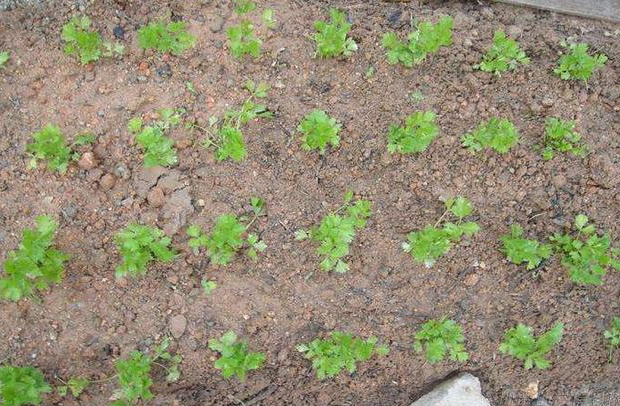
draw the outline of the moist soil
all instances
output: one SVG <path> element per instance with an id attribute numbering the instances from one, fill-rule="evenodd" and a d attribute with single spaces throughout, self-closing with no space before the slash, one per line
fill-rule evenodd
<path id="1" fill-rule="evenodd" d="M 581 287 L 571 283 L 557 256 L 531 273 L 506 261 L 499 240 L 513 222 L 523 225 L 529 237 L 541 239 L 567 228 L 575 215 L 582 212 L 620 241 L 620 89 L 619 80 L 620 34 L 615 24 L 484 2 L 384 2 L 266 1 L 258 6 L 274 8 L 278 26 L 272 32 L 259 28 L 264 51 L 260 59 L 235 60 L 227 47 L 225 28 L 237 21 L 229 1 L 117 1 L 61 2 L 0 12 L 0 49 L 10 49 L 12 60 L 0 74 L 0 259 L 19 244 L 22 229 L 33 226 L 36 215 L 50 214 L 60 222 L 56 246 L 71 255 L 64 281 L 34 299 L 2 304 L 0 315 L 0 355 L 17 365 L 35 365 L 56 385 L 74 375 L 98 380 L 114 374 L 113 362 L 136 349 L 148 351 L 172 330 L 176 336 L 171 349 L 183 357 L 180 381 L 166 385 L 163 371 L 155 367 L 152 405 L 406 405 L 455 371 L 469 371 L 480 377 L 485 395 L 496 405 L 529 405 L 527 386 L 538 381 L 540 393 L 555 405 L 619 404 L 619 363 L 610 363 L 602 333 L 619 310 L 620 273 L 610 271 L 603 286 Z M 143 170 L 141 153 L 125 125 L 134 116 L 150 117 L 160 107 L 186 108 L 186 119 L 205 123 L 246 98 L 242 85 L 248 79 L 268 81 L 273 87 L 266 102 L 276 117 L 250 123 L 245 130 L 248 153 L 245 161 L 216 163 L 212 152 L 201 147 L 202 134 L 181 128 L 170 132 L 180 153 L 178 166 Z M 210 228 L 217 216 L 230 212 L 243 214 L 252 195 L 264 198 L 268 212 L 255 223 L 269 247 L 256 263 L 240 256 L 228 267 L 213 266 L 204 252 L 196 256 L 187 248 L 186 225 L 194 223 Z M 339 207 L 347 189 L 373 202 L 373 216 L 351 245 L 348 274 L 322 273 L 313 243 L 294 241 L 295 230 L 317 224 L 325 214 Z M 443 198 L 464 194 L 473 202 L 481 233 L 456 245 L 429 270 L 400 250 L 407 233 L 435 222 L 443 211 Z M 362 362 L 355 373 L 318 382 L 310 365 L 294 347 L 333 330 L 349 331 L 364 337 L 375 335 L 392 347 L 391 355 Z M 172 264 L 153 263 L 143 278 L 115 280 L 114 269 L 120 260 L 113 236 L 130 222 L 157 225 L 170 234 L 180 255 Z M 454 43 L 412 69 L 387 64 L 380 35 L 392 29 L 405 36 L 412 20 L 449 14 L 455 18 Z M 49 122 L 58 125 L 70 140 L 88 130 L 98 137 L 93 147 L 81 147 L 82 159 L 61 176 L 41 168 L 29 171 L 25 147 L 34 132 Z M 128 47 L 125 57 L 84 67 L 63 52 L 59 31 L 64 23 L 78 12 L 85 12 L 105 38 L 117 36 Z M 425 320 L 447 314 L 463 326 L 471 359 L 460 365 L 447 361 L 432 365 L 411 350 L 412 336 Z M 520 362 L 498 353 L 503 331 L 519 322 L 529 324 L 537 335 L 559 321 L 566 323 L 565 337 L 550 355 L 550 370 L 525 370 Z M 255 349 L 266 352 L 268 362 L 243 383 L 223 379 L 213 365 L 217 355 L 207 349 L 207 340 L 233 329 Z M 135 31 L 148 21 L 164 15 L 187 19 L 197 47 L 176 58 L 138 50 Z M 441 135 L 423 154 L 390 156 L 386 149 L 388 128 L 416 110 L 437 111 Z M 313 21 L 327 18 L 330 5 L 346 9 L 360 50 L 347 60 L 314 59 Z M 564 82 L 552 74 L 561 50 L 559 43 L 568 37 L 587 42 L 611 59 L 588 83 Z M 491 151 L 474 155 L 460 147 L 460 136 L 494 115 L 514 121 L 522 142 L 503 157 Z M 575 120 L 591 151 L 585 159 L 562 155 L 544 162 L 537 147 L 542 141 L 545 119 L 551 115 Z M 471 70 L 489 45 L 494 31 L 502 27 L 519 40 L 532 63 L 499 77 Z M 301 149 L 297 124 L 314 108 L 324 109 L 343 124 L 340 147 L 321 156 Z M 117 385 L 112 380 L 91 385 L 79 400 L 48 395 L 44 405 L 107 405 Z M 199 285 L 203 278 L 215 280 L 218 288 L 208 297 Z M 193 93 L 185 87 L 189 80 L 197 92 Z M 251 14 L 258 27 L 260 12 Z"/>

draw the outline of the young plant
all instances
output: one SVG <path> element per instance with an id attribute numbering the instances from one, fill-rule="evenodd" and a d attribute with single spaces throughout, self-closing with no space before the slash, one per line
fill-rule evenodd
<path id="1" fill-rule="evenodd" d="M 45 379 L 42 373 L 37 369 L 33 367 L 18 367 L 8 365 L 0 367 L 0 398 L 3 406 L 39 405 L 42 401 L 41 396 L 43 394 L 52 392 L 52 389 Z"/>
<path id="2" fill-rule="evenodd" d="M 553 117 L 546 120 L 546 131 L 544 141 L 544 147 L 542 153 L 543 159 L 548 160 L 553 159 L 555 152 L 566 153 L 571 153 L 575 156 L 584 157 L 587 152 L 586 146 L 582 144 L 582 140 L 580 134 L 575 131 L 575 121 L 566 121 Z"/>
<path id="3" fill-rule="evenodd" d="M 138 43 L 140 48 L 145 49 L 154 49 L 158 52 L 163 53 L 170 53 L 178 56 L 188 49 L 194 47 L 196 41 L 195 37 L 187 32 L 187 23 L 183 21 L 177 21 L 165 23 L 161 20 L 156 22 L 151 22 L 147 25 L 142 27 L 138 30 Z"/>
<path id="4" fill-rule="evenodd" d="M 494 117 L 487 122 L 480 124 L 475 131 L 465 134 L 462 138 L 462 145 L 475 153 L 487 148 L 491 148 L 503 155 L 519 142 L 519 135 L 512 122 L 506 119 L 501 119 Z"/>
<path id="5" fill-rule="evenodd" d="M 316 32 L 313 38 L 317 44 L 316 54 L 321 58 L 330 58 L 342 55 L 347 57 L 353 54 L 358 48 L 356 43 L 352 38 L 347 37 L 352 25 L 347 22 L 347 17 L 345 13 L 336 9 L 330 9 L 331 22 L 316 21 L 315 26 Z"/>
<path id="6" fill-rule="evenodd" d="M 276 27 L 276 21 L 274 15 L 274 10 L 269 8 L 267 8 L 263 10 L 262 17 L 263 24 L 269 29 L 274 30 Z"/>
<path id="7" fill-rule="evenodd" d="M 620 348 L 620 317 L 614 317 L 614 319 L 609 329 L 609 330 L 604 331 L 604 336 L 609 342 L 609 362 L 613 362 L 613 354 L 614 350 Z"/>
<path id="8" fill-rule="evenodd" d="M 237 25 L 230 26 L 226 31 L 229 39 L 231 52 L 235 58 L 242 59 L 246 54 L 256 58 L 260 57 L 262 40 L 254 35 L 254 25 L 248 20 L 243 20 Z"/>
<path id="9" fill-rule="evenodd" d="M 506 331 L 504 335 L 504 339 L 499 348 L 500 352 L 504 354 L 508 354 L 517 359 L 523 361 L 525 369 L 530 369 L 534 366 L 540 369 L 545 369 L 550 367 L 551 363 L 545 357 L 552 349 L 557 344 L 561 341 L 564 327 L 564 323 L 557 323 L 548 331 L 543 334 L 537 339 L 533 336 L 530 327 L 519 323 L 518 325 Z"/>
<path id="10" fill-rule="evenodd" d="M 165 237 L 163 231 L 157 228 L 132 223 L 116 235 L 115 240 L 117 246 L 120 251 L 124 261 L 116 268 L 115 275 L 119 278 L 129 275 L 134 277 L 145 274 L 147 265 L 154 259 L 164 262 L 169 262 L 173 260 L 176 255 L 174 251 L 169 248 L 171 241 L 170 237 Z"/>
<path id="11" fill-rule="evenodd" d="M 259 237 L 256 233 L 248 233 L 244 239 L 244 236 L 258 217 L 264 214 L 264 203 L 261 199 L 254 197 L 250 202 L 252 209 L 252 217 L 244 216 L 240 218 L 233 214 L 226 214 L 218 217 L 210 235 L 203 233 L 197 225 L 188 226 L 187 233 L 190 238 L 188 244 L 196 253 L 203 245 L 207 249 L 211 262 L 217 265 L 228 265 L 236 253 L 245 247 L 245 252 L 251 259 L 256 260 L 259 252 L 263 252 L 267 247 L 265 243 Z"/>
<path id="12" fill-rule="evenodd" d="M 217 287 L 216 281 L 204 279 L 201 281 L 201 285 L 205 294 L 205 295 L 209 296 Z"/>
<path id="13" fill-rule="evenodd" d="M 539 266 L 543 259 L 547 259 L 551 257 L 552 251 L 551 245 L 547 244 L 542 244 L 535 240 L 530 240 L 523 238 L 523 229 L 518 225 L 512 225 L 510 234 L 501 237 L 503 244 L 502 252 L 507 256 L 508 260 L 517 265 L 527 263 L 527 270 L 533 270 Z"/>
<path id="14" fill-rule="evenodd" d="M 603 53 L 592 56 L 588 53 L 589 46 L 587 43 L 573 44 L 563 42 L 560 44 L 571 52 L 560 57 L 558 67 L 554 71 L 562 80 L 582 80 L 586 83 L 596 69 L 604 67 L 608 58 Z"/>
<path id="15" fill-rule="evenodd" d="M 312 110 L 300 123 L 297 130 L 304 134 L 302 138 L 302 148 L 306 150 L 319 150 L 319 154 L 323 155 L 328 145 L 330 145 L 334 148 L 339 147 L 340 138 L 338 134 L 342 126 L 335 119 L 330 117 L 323 110 Z"/>
<path id="16" fill-rule="evenodd" d="M 3 51 L 1 52 L 0 53 L 0 69 L 2 69 L 4 68 L 6 63 L 10 60 L 10 55 L 8 51 Z"/>
<path id="17" fill-rule="evenodd" d="M 508 70 L 515 70 L 519 63 L 525 65 L 531 62 L 524 52 L 520 49 L 519 45 L 515 40 L 508 38 L 503 30 L 497 30 L 494 35 L 493 40 L 493 45 L 483 57 L 482 61 L 478 64 L 474 65 L 474 69 L 479 69 L 486 72 L 491 72 L 498 76 Z"/>
<path id="18" fill-rule="evenodd" d="M 65 44 L 65 53 L 71 56 L 75 54 L 83 65 L 99 60 L 103 56 L 110 57 L 114 55 L 122 55 L 125 47 L 118 43 L 103 42 L 98 32 L 90 29 L 91 23 L 90 19 L 86 16 L 79 17 L 75 16 L 67 23 L 63 27 L 61 36 Z"/>
<path id="19" fill-rule="evenodd" d="M 414 260 L 423 264 L 428 268 L 432 267 L 438 258 L 448 252 L 453 244 L 457 243 L 464 236 L 471 237 L 480 230 L 479 224 L 469 221 L 463 223 L 463 219 L 472 213 L 472 205 L 465 197 L 458 197 L 454 199 L 448 199 L 445 203 L 446 209 L 434 225 L 427 225 L 423 230 L 410 232 L 407 237 L 408 241 L 403 243 L 402 247 L 404 251 L 410 253 Z M 439 227 L 442 221 L 451 212 L 457 219 L 457 223 L 449 222 L 445 222 L 441 228 Z"/>
<path id="20" fill-rule="evenodd" d="M 67 170 L 68 164 L 71 158 L 71 148 L 67 146 L 66 140 L 60 129 L 54 125 L 48 124 L 39 131 L 32 135 L 34 142 L 27 145 L 26 150 L 34 157 L 29 161 L 29 166 L 35 169 L 38 165 L 38 160 L 45 160 L 49 169 L 63 173 Z"/>
<path id="21" fill-rule="evenodd" d="M 333 331 L 327 339 L 316 339 L 309 343 L 297 345 L 296 349 L 304 354 L 304 357 L 312 361 L 312 366 L 316 373 L 319 380 L 323 380 L 326 377 L 331 378 L 337 375 L 343 370 L 347 370 L 352 375 L 356 370 L 356 363 L 370 359 L 374 353 L 381 355 L 387 355 L 389 352 L 389 347 L 385 345 L 376 345 L 378 339 L 372 336 L 365 340 L 355 337 L 349 333 Z"/>
<path id="22" fill-rule="evenodd" d="M 53 238 L 58 225 L 50 216 L 40 216 L 36 218 L 37 229 L 24 229 L 22 241 L 17 251 L 10 251 L 3 265 L 6 275 L 0 279 L 0 297 L 13 301 L 17 301 L 24 297 L 33 295 L 36 290 L 45 290 L 52 284 L 61 282 L 64 274 L 64 262 L 68 260 L 69 256 L 56 249 L 52 248 Z"/>
<path id="23" fill-rule="evenodd" d="M 338 273 L 343 273 L 349 271 L 349 265 L 343 260 L 349 253 L 349 246 L 356 234 L 356 231 L 365 227 L 367 219 L 371 216 L 371 203 L 366 200 L 358 200 L 353 203 L 353 192 L 346 192 L 344 200 L 344 205 L 334 212 L 329 214 L 324 218 L 319 226 L 314 226 L 309 231 L 299 230 L 295 233 L 296 240 L 304 240 L 308 238 L 320 244 L 316 252 L 324 258 L 320 263 L 320 269 L 326 272 L 332 270 Z M 345 214 L 339 214 L 346 210 Z"/>
<path id="24" fill-rule="evenodd" d="M 408 42 L 401 41 L 396 33 L 392 32 L 384 34 L 382 41 L 382 45 L 387 51 L 387 57 L 390 64 L 400 63 L 407 67 L 422 63 L 426 58 L 428 54 L 437 52 L 441 46 L 448 46 L 452 44 L 452 35 L 453 19 L 449 16 L 445 16 L 440 18 L 436 24 L 426 21 L 421 22 L 417 25 L 417 29 L 408 35 Z"/>
<path id="25" fill-rule="evenodd" d="M 143 126 L 142 120 L 138 118 L 131 119 L 128 125 L 128 130 L 135 135 L 136 141 L 144 151 L 144 166 L 148 168 L 156 166 L 170 166 L 177 163 L 177 155 L 173 140 L 165 136 L 165 131 L 179 124 L 181 119 L 181 115 L 186 111 L 182 109 L 159 109 L 158 114 L 160 119 L 151 125 L 147 126 Z"/>
<path id="26" fill-rule="evenodd" d="M 582 214 L 575 216 L 574 228 L 578 232 L 574 237 L 570 234 L 554 234 L 550 239 L 555 250 L 563 255 L 562 265 L 568 269 L 571 280 L 576 283 L 583 285 L 602 285 L 602 278 L 606 273 L 606 268 L 611 267 L 620 271 L 619 249 L 611 247 L 611 239 L 609 235 L 598 236 L 595 226 L 588 223 L 588 217 Z"/>
<path id="27" fill-rule="evenodd" d="M 248 351 L 248 344 L 244 341 L 237 341 L 237 335 L 232 331 L 228 331 L 219 339 L 209 339 L 208 345 L 210 350 L 220 352 L 220 357 L 215 363 L 215 368 L 221 370 L 223 378 L 229 378 L 235 374 L 239 381 L 244 382 L 249 371 L 259 369 L 265 361 L 265 354 L 260 352 L 252 352 Z"/>
<path id="28" fill-rule="evenodd" d="M 205 148 L 213 148 L 215 152 L 216 161 L 222 161 L 227 159 L 231 159 L 236 162 L 243 160 L 246 156 L 247 152 L 241 127 L 251 121 L 257 118 L 271 118 L 273 114 L 265 105 L 256 103 L 254 99 L 261 99 L 267 97 L 270 86 L 263 82 L 257 84 L 251 80 L 248 80 L 245 86 L 251 95 L 244 101 L 239 110 L 232 109 L 225 112 L 223 122 L 218 129 L 214 127 L 218 119 L 210 120 L 210 127 L 215 129 L 205 128 L 201 127 L 194 123 L 191 126 L 205 133 L 207 137 L 204 141 Z"/>
<path id="29" fill-rule="evenodd" d="M 389 131 L 387 148 L 390 153 L 398 152 L 403 154 L 418 153 L 425 151 L 435 138 L 438 136 L 439 128 L 435 122 L 436 113 L 430 111 L 424 112 L 418 111 L 407 117 L 405 127 L 400 127 L 396 125 L 392 124 Z"/>
<path id="30" fill-rule="evenodd" d="M 172 355 L 167 351 L 170 341 L 167 337 L 156 349 L 154 354 L 150 356 L 139 351 L 133 351 L 128 359 L 120 359 L 115 362 L 116 374 L 120 388 L 115 392 L 114 397 L 117 400 L 110 405 L 113 406 L 130 406 L 138 404 L 139 400 L 146 401 L 154 397 L 150 389 L 152 383 L 150 373 L 152 365 L 156 365 L 165 369 L 167 373 L 166 382 L 174 382 L 179 379 L 180 373 L 178 367 L 183 358 L 179 355 Z M 167 362 L 169 366 L 165 366 L 157 362 L 159 360 Z"/>
<path id="31" fill-rule="evenodd" d="M 421 352 L 425 349 L 425 355 L 428 361 L 432 364 L 442 361 L 448 353 L 452 361 L 464 362 L 468 360 L 469 356 L 465 349 L 462 328 L 452 320 L 443 317 L 438 320 L 430 320 L 423 324 L 421 330 L 415 334 L 415 339 L 413 347 L 416 352 Z"/>
<path id="32" fill-rule="evenodd" d="M 57 387 L 56 389 L 59 396 L 64 397 L 70 392 L 74 398 L 78 398 L 90 383 L 89 379 L 77 377 L 71 377 L 65 384 Z"/>

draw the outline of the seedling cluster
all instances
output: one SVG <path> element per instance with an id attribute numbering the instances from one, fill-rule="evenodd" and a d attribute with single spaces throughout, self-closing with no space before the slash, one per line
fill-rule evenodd
<path id="1" fill-rule="evenodd" d="M 620 269 L 620 251 L 613 247 L 610 234 L 600 234 L 584 214 L 575 217 L 574 230 L 549 236 L 549 244 L 526 238 L 520 225 L 512 225 L 508 234 L 501 237 L 502 251 L 510 262 L 535 271 L 556 252 L 574 284 L 601 285 L 608 268 Z M 36 228 L 23 230 L 23 239 L 17 250 L 9 252 L 3 264 L 4 274 L 0 281 L 0 298 L 13 301 L 29 297 L 62 281 L 67 255 L 52 246 L 58 225 L 50 216 L 38 216 Z M 216 218 L 209 233 L 194 224 L 187 229 L 189 247 L 197 254 L 204 248 L 212 265 L 228 265 L 240 251 L 254 260 L 267 248 L 258 231 L 252 231 L 265 213 L 263 199 L 252 198 L 247 213 L 240 216 L 229 212 Z M 318 225 L 294 233 L 297 240 L 309 239 L 317 244 L 321 270 L 343 273 L 350 269 L 346 260 L 357 232 L 364 228 L 371 215 L 371 201 L 354 198 L 353 192 L 347 192 L 341 207 L 325 216 Z M 273 113 L 257 100 L 266 98 L 270 87 L 267 83 L 248 80 L 244 86 L 250 94 L 239 107 L 227 110 L 221 120 L 212 117 L 205 128 L 192 121 L 185 124 L 187 129 L 196 129 L 205 135 L 204 146 L 214 150 L 216 161 L 242 161 L 248 154 L 242 129 L 253 120 L 272 117 Z M 481 230 L 477 223 L 467 219 L 473 212 L 471 203 L 463 197 L 445 200 L 446 210 L 434 224 L 409 233 L 402 247 L 415 261 L 430 267 L 465 237 L 472 237 Z M 114 362 L 119 387 L 112 397 L 112 406 L 133 406 L 153 399 L 151 369 L 164 368 L 167 382 L 179 380 L 181 356 L 168 351 L 170 340 L 166 338 L 151 355 L 138 351 Z M 387 355 L 390 349 L 373 336 L 365 340 L 347 332 L 333 331 L 327 336 L 296 347 L 311 363 L 318 379 L 333 378 L 344 370 L 353 375 L 359 362 L 369 360 L 374 354 Z M 117 277 L 144 275 L 152 261 L 171 262 L 177 255 L 170 238 L 156 227 L 130 223 L 114 237 L 122 258 L 115 272 Z M 400 64 L 408 68 L 422 63 L 442 48 L 452 45 L 453 18 L 445 15 L 436 21 L 418 21 L 405 41 L 395 31 L 384 34 L 381 41 L 391 65 Z M 157 112 L 158 119 L 146 125 L 141 117 L 131 118 L 127 127 L 144 153 L 144 167 L 176 165 L 178 160 L 174 141 L 166 136 L 166 132 L 180 125 L 185 111 L 181 109 L 162 109 Z M 469 359 L 462 327 L 445 316 L 426 321 L 413 338 L 413 350 L 423 353 L 430 364 L 448 359 L 459 363 Z M 536 338 L 529 326 L 519 323 L 505 332 L 499 351 L 523 362 L 525 368 L 549 368 L 552 364 L 546 356 L 561 342 L 565 325 L 559 322 Z M 93 134 L 80 134 L 70 146 L 59 127 L 49 124 L 33 134 L 33 142 L 27 145 L 31 169 L 43 160 L 49 170 L 64 173 L 78 154 L 74 149 L 97 141 Z M 103 40 L 87 16 L 75 16 L 63 26 L 61 36 L 65 52 L 85 64 L 124 53 L 124 45 Z M 0 367 L 0 398 L 5 406 L 41 405 L 43 395 L 52 391 L 42 372 L 30 366 L 20 367 L 8 363 Z M 226 379 L 235 376 L 241 381 L 264 364 L 267 358 L 264 352 L 251 352 L 246 340 L 239 340 L 236 333 L 229 331 L 220 337 L 209 340 L 208 348 L 220 354 L 214 365 Z M 407 117 L 403 127 L 393 123 L 389 129 L 387 149 L 391 153 L 423 153 L 440 133 L 435 111 L 416 111 Z M 331 8 L 329 21 L 315 21 L 313 37 L 317 58 L 351 57 L 359 47 L 349 35 L 353 26 L 345 12 Z M 150 21 L 136 32 L 140 49 L 179 55 L 196 45 L 196 39 L 188 30 L 187 21 Z M 493 117 L 462 137 L 462 145 L 475 153 L 489 148 L 504 155 L 519 142 L 519 131 L 509 119 Z M 339 148 L 341 124 L 322 110 L 312 110 L 298 125 L 303 150 L 316 150 L 322 157 L 328 148 Z M 505 74 L 531 62 L 517 42 L 500 30 L 495 31 L 492 44 L 474 68 L 497 75 Z M 226 29 L 232 55 L 239 60 L 245 56 L 260 57 L 263 41 L 256 36 L 250 14 L 257 8 L 252 0 L 234 0 L 238 23 Z M 606 66 L 607 55 L 590 53 L 588 44 L 561 43 L 566 49 L 553 72 L 563 80 L 590 80 L 595 71 Z M 542 152 L 543 160 L 550 160 L 559 152 L 584 157 L 587 149 L 573 122 L 550 116 L 546 123 Z M 79 397 L 94 381 L 81 377 L 72 377 L 55 388 L 59 395 Z M 609 361 L 620 344 L 620 318 L 616 316 L 602 337 L 609 348 Z M 276 29 L 274 10 L 265 8 L 260 16 L 265 29 Z M 212 294 L 217 286 L 214 280 L 202 279 L 201 286 L 206 295 Z M 11 56 L 7 50 L 0 53 L 0 69 L 5 68 Z M 365 78 L 370 80 L 376 72 L 375 66 L 369 66 Z M 418 104 L 423 98 L 420 92 L 413 92 L 412 101 Z M 191 81 L 184 84 L 190 93 L 197 93 Z"/>

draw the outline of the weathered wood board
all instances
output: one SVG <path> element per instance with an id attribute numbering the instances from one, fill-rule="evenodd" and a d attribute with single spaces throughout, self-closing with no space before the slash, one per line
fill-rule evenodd
<path id="1" fill-rule="evenodd" d="M 559 12 L 576 15 L 620 22 L 620 0 L 495 0 L 500 2 L 518 5 L 523 5 Z"/>

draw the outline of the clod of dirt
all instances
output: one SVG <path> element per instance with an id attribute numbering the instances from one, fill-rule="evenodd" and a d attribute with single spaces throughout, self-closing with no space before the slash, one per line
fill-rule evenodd
<path id="1" fill-rule="evenodd" d="M 210 23 L 209 28 L 211 32 L 216 33 L 221 31 L 223 27 L 224 21 L 223 17 L 219 16 L 215 16 L 212 22 Z"/>
<path id="2" fill-rule="evenodd" d="M 78 162 L 78 166 L 83 169 L 88 170 L 95 168 L 98 164 L 97 160 L 92 152 L 85 152 L 82 156 L 80 160 Z"/>
<path id="3" fill-rule="evenodd" d="M 108 173 L 108 174 L 103 175 L 103 176 L 100 181 L 100 185 L 103 190 L 111 190 L 114 186 L 116 182 L 116 179 L 114 175 Z"/>
<path id="4" fill-rule="evenodd" d="M 169 322 L 169 328 L 172 335 L 175 339 L 180 338 L 184 333 L 186 329 L 187 323 L 186 318 L 182 315 L 176 315 L 171 318 Z"/>
<path id="5" fill-rule="evenodd" d="M 168 235 L 173 235 L 177 233 L 181 227 L 187 224 L 187 220 L 190 215 L 194 213 L 194 208 L 192 204 L 192 200 L 186 188 L 176 191 L 170 196 L 163 209 L 163 218 L 168 221 L 164 224 L 163 231 Z"/>
<path id="6" fill-rule="evenodd" d="M 160 207 L 164 205 L 165 203 L 165 196 L 163 191 L 160 187 L 156 187 L 152 189 L 151 190 L 147 196 L 147 200 L 150 205 L 154 207 Z"/>
<path id="7" fill-rule="evenodd" d="M 122 40 L 125 38 L 125 32 L 123 28 L 117 25 L 117 26 L 114 27 L 113 32 L 114 35 L 117 39 Z"/>
<path id="8" fill-rule="evenodd" d="M 165 63 L 156 69 L 157 75 L 163 78 L 170 78 L 172 75 L 172 70 L 169 64 Z"/>

